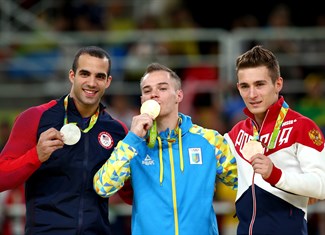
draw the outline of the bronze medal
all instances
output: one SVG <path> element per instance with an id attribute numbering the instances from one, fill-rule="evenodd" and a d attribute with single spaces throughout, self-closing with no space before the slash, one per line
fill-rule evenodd
<path id="1" fill-rule="evenodd" d="M 242 154 L 246 160 L 250 161 L 252 156 L 259 153 L 264 153 L 264 148 L 261 142 L 255 140 L 251 140 L 246 143 L 245 144 L 241 151 L 242 153 Z"/>

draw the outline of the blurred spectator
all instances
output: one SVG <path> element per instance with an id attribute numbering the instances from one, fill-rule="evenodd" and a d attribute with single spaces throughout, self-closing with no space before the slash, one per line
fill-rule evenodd
<path id="1" fill-rule="evenodd" d="M 25 186 L 21 185 L 14 189 L 8 190 L 0 193 L 0 210 L 1 214 L 0 219 L 0 235 L 24 235 L 25 219 L 25 206 L 24 187 Z"/>
<path id="2" fill-rule="evenodd" d="M 279 3 L 272 8 L 267 21 L 269 27 L 278 28 L 283 28 L 292 26 L 291 11 L 289 7 L 285 4 L 283 3 Z"/>
<path id="3" fill-rule="evenodd" d="M 235 216 L 236 212 L 235 205 L 236 191 L 231 190 L 231 189 L 218 181 L 216 187 L 215 196 L 214 200 L 219 203 L 220 203 L 220 206 L 216 208 L 219 213 L 217 216 L 218 223 L 220 234 L 221 235 L 235 235 L 237 232 L 238 218 Z"/>
<path id="4" fill-rule="evenodd" d="M 194 37 L 196 32 L 192 32 L 186 40 L 172 40 L 167 44 L 169 53 L 173 55 L 182 55 L 186 56 L 187 61 L 183 61 L 187 63 L 192 62 L 197 62 L 197 57 L 200 53 L 200 47 L 197 40 Z M 194 30 L 198 28 L 198 26 L 187 9 L 181 6 L 179 6 L 170 10 L 167 14 L 165 18 L 165 27 L 169 29 L 190 30 Z M 192 37 L 193 34 L 193 39 Z"/>
<path id="5" fill-rule="evenodd" d="M 114 194 L 109 200 L 110 206 L 110 213 L 109 213 L 112 229 L 113 235 L 131 235 L 131 208 L 122 200 L 118 194 Z M 130 128 L 131 122 L 133 117 L 139 113 L 139 108 L 132 102 L 132 98 L 129 96 L 121 94 L 114 95 L 105 96 L 105 102 L 108 106 L 108 111 L 113 117 L 122 121 L 126 124 L 128 128 Z M 126 213 L 122 212 L 124 211 L 123 207 L 125 207 Z"/>
<path id="6" fill-rule="evenodd" d="M 197 123 L 199 125 L 203 125 L 209 128 L 217 130 L 222 134 L 224 131 L 224 126 L 220 117 L 219 113 L 219 107 L 214 104 L 213 99 L 213 94 L 208 92 L 197 92 L 193 98 L 194 98 L 193 102 L 194 103 L 190 104 L 189 103 L 191 112 L 188 112 L 191 114 L 193 122 Z"/>
<path id="7" fill-rule="evenodd" d="M 108 35 L 112 32 L 116 32 L 114 42 L 107 45 L 107 50 L 110 51 L 110 54 L 115 64 L 112 68 L 111 74 L 115 80 L 123 81 L 125 78 L 127 72 L 125 66 L 129 48 L 129 43 L 124 41 L 125 34 L 123 33 L 130 30 L 135 30 L 136 26 L 136 21 L 133 17 L 132 12 L 132 7 L 127 3 L 123 1 L 117 0 L 109 1 L 106 7 L 104 17 L 104 27 Z M 122 33 L 117 33 L 121 31 Z"/>
<path id="8" fill-rule="evenodd" d="M 135 104 L 131 103 L 132 98 L 126 95 L 121 94 L 118 94 L 114 95 L 110 95 L 106 97 L 105 98 L 106 101 L 108 105 L 108 111 L 113 117 L 122 121 L 126 124 L 129 129 L 130 127 L 133 116 L 139 114 L 139 108 L 134 108 Z"/>
<path id="9" fill-rule="evenodd" d="M 0 235 L 20 235 L 24 234 L 25 216 L 24 186 L 22 185 L 15 189 L 5 191 L 0 193 Z M 8 139 L 11 131 L 11 123 L 7 120 L 3 120 L 0 124 L 0 153 Z"/>
<path id="10" fill-rule="evenodd" d="M 143 70 L 145 69 L 146 65 L 153 61 L 157 61 L 162 63 L 169 64 L 167 61 L 164 61 L 165 56 L 169 54 L 169 52 L 164 42 L 161 42 L 153 37 L 153 33 L 149 30 L 161 29 L 161 23 L 156 15 L 147 14 L 138 19 L 136 29 L 140 30 L 141 34 L 138 40 L 134 41 L 129 47 L 125 61 L 125 65 L 126 71 L 125 80 L 130 81 L 138 81 L 143 74 Z"/>
<path id="11" fill-rule="evenodd" d="M 297 60 L 298 53 L 300 49 L 300 45 L 297 41 L 284 38 L 283 37 L 284 30 L 289 27 L 292 27 L 293 25 L 290 8 L 284 3 L 279 3 L 272 8 L 270 13 L 267 18 L 267 22 L 266 29 L 272 31 L 272 34 L 278 36 L 269 40 L 265 40 L 262 42 L 260 44 L 272 51 L 279 57 L 280 63 L 282 63 L 281 71 L 281 75 L 289 79 L 303 79 L 303 71 L 301 67 L 297 66 L 293 66 L 285 63 L 288 59 Z M 281 56 L 286 56 L 287 60 L 285 61 L 281 61 Z"/>
<path id="12" fill-rule="evenodd" d="M 74 21 L 75 12 L 74 7 L 72 1 L 60 0 L 57 1 L 57 6 L 53 11 L 52 16 L 49 20 L 50 24 L 53 25 L 53 29 L 56 31 L 61 32 L 66 32 L 74 30 L 74 25 L 73 27 Z"/>
<path id="13" fill-rule="evenodd" d="M 232 83 L 225 86 L 223 91 L 224 97 L 224 98 L 221 105 L 222 105 L 222 110 L 221 110 L 224 122 L 225 122 L 226 128 L 227 133 L 237 122 L 246 118 L 245 114 L 243 112 L 244 107 L 245 109 L 245 104 L 238 91 L 236 86 L 237 85 Z"/>
<path id="14" fill-rule="evenodd" d="M 104 24 L 105 29 L 109 32 L 111 31 L 118 30 L 116 31 L 123 30 L 132 30 L 136 28 L 136 24 L 134 19 L 133 18 L 131 13 L 132 11 L 131 7 L 126 4 L 125 2 L 118 0 L 111 0 L 107 6 L 104 17 L 105 17 Z"/>
<path id="15" fill-rule="evenodd" d="M 231 29 L 246 28 L 256 28 L 260 26 L 257 17 L 251 14 L 246 14 L 244 15 L 233 19 Z"/>
<path id="16" fill-rule="evenodd" d="M 245 14 L 245 15 L 235 18 L 232 22 L 231 29 L 232 31 L 237 30 L 253 29 L 256 28 L 256 29 L 260 27 L 260 23 L 257 17 L 251 14 Z M 253 37 L 251 40 L 247 40 L 247 42 L 242 42 L 241 45 L 242 50 L 247 50 L 251 48 L 258 43 Z"/>
<path id="17" fill-rule="evenodd" d="M 16 55 L 12 59 L 8 61 L 8 65 L 7 69 L 8 73 L 7 75 L 11 80 L 30 81 L 47 81 L 51 79 L 51 78 L 55 79 L 55 76 L 59 62 L 61 53 L 57 48 L 50 46 L 50 44 L 48 48 L 42 48 L 41 44 L 37 44 L 40 48 L 28 51 L 25 51 L 25 48 L 21 48 L 21 51 L 16 51 Z M 40 37 L 37 41 L 43 41 Z M 33 47 L 33 45 L 29 45 L 28 47 Z"/>
<path id="18" fill-rule="evenodd" d="M 104 10 L 103 6 L 101 6 L 98 0 L 84 0 L 84 2 L 80 4 L 80 6 L 76 8 L 75 14 L 76 12 L 74 24 L 76 28 L 74 28 L 78 31 L 96 31 L 103 30 L 104 28 L 103 20 L 104 14 Z"/>
<path id="19" fill-rule="evenodd" d="M 298 100 L 295 105 L 295 109 L 299 112 L 315 121 L 318 126 L 319 126 L 325 135 L 325 104 L 324 89 L 325 75 L 320 73 L 309 73 L 304 80 L 305 96 Z M 308 220 L 308 229 L 310 234 L 325 235 L 325 227 L 324 223 L 325 219 L 325 212 L 316 212 L 312 214 Z M 321 201 L 316 204 L 319 205 L 325 205 L 325 201 Z"/>
<path id="20" fill-rule="evenodd" d="M 302 39 L 301 52 L 305 53 L 306 55 L 310 54 L 312 56 L 304 56 L 308 62 L 308 66 L 304 66 L 304 75 L 306 76 L 310 73 L 314 73 L 316 72 L 325 74 L 325 68 L 324 63 L 322 58 L 324 57 L 325 49 L 325 42 L 324 38 L 315 37 L 314 39 Z M 315 28 L 319 28 L 322 31 L 324 31 L 325 25 L 325 13 L 321 13 L 319 14 L 315 14 Z M 318 56 L 321 59 L 317 59 Z"/>
<path id="21" fill-rule="evenodd" d="M 318 126 L 319 126 L 325 135 L 325 103 L 324 90 L 325 74 L 311 73 L 304 80 L 305 96 L 297 101 L 295 109 L 299 112 L 315 121 Z"/>
<path id="22" fill-rule="evenodd" d="M 222 125 L 219 126 L 220 121 L 215 120 L 220 116 L 216 114 L 220 113 L 219 111 L 219 107 L 214 101 L 214 93 L 217 86 L 218 79 L 219 73 L 218 69 L 212 65 L 206 64 L 197 64 L 188 67 L 181 72 L 181 77 L 183 81 L 183 91 L 188 95 L 182 99 L 184 105 L 179 108 L 181 112 L 189 113 L 194 121 L 200 125 L 206 126 L 221 131 L 223 130 Z"/>
<path id="23" fill-rule="evenodd" d="M 46 81 L 51 78 L 55 77 L 58 64 L 61 56 L 56 39 L 45 33 L 52 30 L 47 27 L 46 19 L 43 13 L 37 17 L 39 23 L 29 32 L 29 36 L 16 43 L 15 38 L 12 42 L 12 47 L 14 50 L 10 53 L 10 57 L 6 62 L 6 73 L 7 80 L 32 81 Z"/>
<path id="24" fill-rule="evenodd" d="M 219 78 L 219 69 L 213 65 L 212 64 L 204 63 L 197 64 L 190 66 L 183 70 L 182 75 L 183 80 L 186 81 L 193 81 L 197 80 L 206 81 L 214 81 L 216 82 Z"/>

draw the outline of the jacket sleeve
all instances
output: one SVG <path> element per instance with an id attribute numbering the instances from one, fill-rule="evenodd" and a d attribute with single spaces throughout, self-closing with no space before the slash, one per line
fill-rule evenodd
<path id="1" fill-rule="evenodd" d="M 285 168 L 290 170 L 283 170 L 284 167 L 280 164 L 285 161 L 275 163 L 270 177 L 265 181 L 278 188 L 291 193 L 299 195 L 318 199 L 322 200 L 325 199 L 325 154 L 324 137 L 321 131 L 314 122 L 308 119 L 303 119 L 303 128 L 296 128 L 294 133 L 291 134 L 291 138 L 294 138 L 296 143 L 294 153 L 298 163 L 299 163 L 299 171 L 294 171 L 287 167 Z M 290 165 L 294 165 L 293 161 Z M 289 161 L 287 157 L 287 162 Z"/>
<path id="2" fill-rule="evenodd" d="M 217 134 L 215 134 L 214 142 L 215 148 L 215 155 L 217 159 L 217 173 L 218 177 L 225 185 L 230 186 L 233 188 L 231 189 L 237 190 L 238 186 L 237 165 L 235 157 L 232 153 L 230 149 L 230 147 L 226 140 L 222 135 L 217 132 Z"/>
<path id="3" fill-rule="evenodd" d="M 12 128 L 11 133 L 7 142 L 4 148 L 0 154 L 0 192 L 17 187 L 25 182 L 30 176 L 34 172 L 40 167 L 41 163 L 38 158 L 36 149 L 37 139 L 37 129 L 41 114 L 37 108 L 30 108 L 24 112 L 19 115 L 16 119 Z"/>
<path id="4" fill-rule="evenodd" d="M 125 142 L 131 135 L 135 135 L 131 132 L 129 132 L 125 139 L 119 142 L 112 153 L 110 157 L 99 170 L 95 173 L 93 180 L 93 185 L 96 193 L 102 197 L 106 198 L 111 196 L 119 190 L 124 186 L 126 180 L 129 179 L 131 173 L 130 168 L 130 161 L 137 153 L 136 149 L 131 146 Z M 129 187 L 128 191 L 131 189 Z"/>

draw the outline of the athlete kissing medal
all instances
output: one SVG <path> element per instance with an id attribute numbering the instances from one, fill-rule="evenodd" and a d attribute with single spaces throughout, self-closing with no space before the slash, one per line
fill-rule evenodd
<path id="1" fill-rule="evenodd" d="M 154 100 L 146 100 L 142 105 L 140 109 L 140 113 L 142 114 L 146 113 L 152 117 L 154 119 L 159 115 L 160 111 L 160 106 L 158 102 Z M 155 120 L 153 121 L 153 125 L 151 128 L 149 132 L 149 136 L 148 145 L 151 149 L 154 145 L 157 137 L 157 125 Z"/>
<path id="2" fill-rule="evenodd" d="M 158 102 L 154 100 L 146 100 L 142 105 L 140 109 L 140 112 L 141 114 L 146 113 L 152 117 L 154 120 L 159 114 L 160 110 L 160 106 Z"/>
<path id="3" fill-rule="evenodd" d="M 252 156 L 258 153 L 262 153 L 261 154 L 264 152 L 264 148 L 262 144 L 262 143 L 256 140 L 250 140 L 244 145 L 241 151 L 245 159 L 249 161 L 250 163 Z"/>
<path id="4" fill-rule="evenodd" d="M 79 128 L 76 124 L 70 123 L 63 125 L 59 132 L 61 132 L 63 136 L 63 140 L 66 145 L 73 145 L 75 144 L 80 140 L 81 136 L 81 132 Z"/>

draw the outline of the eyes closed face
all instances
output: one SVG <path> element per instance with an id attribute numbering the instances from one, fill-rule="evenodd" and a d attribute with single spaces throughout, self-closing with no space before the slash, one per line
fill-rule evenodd
<path id="1" fill-rule="evenodd" d="M 178 104 L 182 99 L 182 90 L 177 90 L 176 86 L 176 82 L 170 78 L 169 73 L 165 71 L 155 71 L 146 75 L 143 80 L 141 84 L 141 90 L 142 94 L 141 99 L 141 103 L 147 100 L 152 99 L 156 100 L 161 106 L 159 117 L 166 115 L 178 115 Z"/>
<path id="2" fill-rule="evenodd" d="M 282 88 L 283 83 L 283 79 L 281 77 L 277 78 L 276 82 L 273 84 L 272 80 L 266 67 L 262 65 L 261 67 L 240 69 L 237 74 L 238 80 L 237 87 L 242 98 L 250 112 L 251 112 L 255 115 L 257 119 L 263 120 L 269 107 L 277 101 L 279 93 Z"/>

